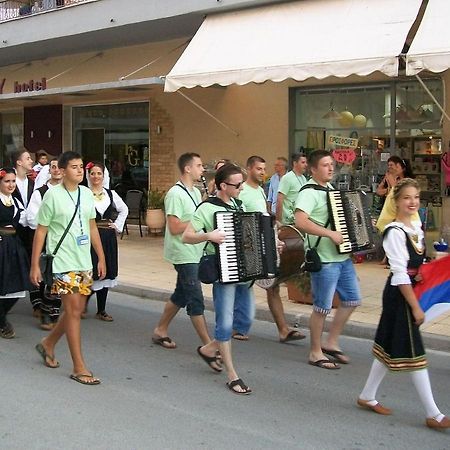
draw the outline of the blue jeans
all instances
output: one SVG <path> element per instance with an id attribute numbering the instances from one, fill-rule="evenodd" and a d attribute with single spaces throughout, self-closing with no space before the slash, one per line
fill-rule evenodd
<path id="1" fill-rule="evenodd" d="M 341 301 L 341 305 L 345 307 L 353 307 L 361 305 L 361 296 L 357 276 L 351 259 L 349 258 L 342 262 L 323 263 L 320 272 L 311 272 L 311 282 L 313 301 L 313 308 L 316 312 L 326 315 L 331 311 L 334 293 L 337 291 Z"/>
<path id="2" fill-rule="evenodd" d="M 245 283 L 223 284 L 216 282 L 213 285 L 213 296 L 215 311 L 216 322 L 215 327 L 215 340 L 225 342 L 231 339 L 233 327 L 238 331 L 244 334 L 248 333 L 254 318 L 255 312 L 255 303 L 253 289 L 249 287 L 251 283 Z"/>
<path id="3" fill-rule="evenodd" d="M 198 263 L 188 263 L 184 264 L 177 264 L 173 266 L 177 272 L 177 281 L 175 290 L 171 297 L 171 302 L 180 308 L 186 308 L 187 314 L 190 316 L 200 316 L 204 314 L 204 299 L 200 282 L 198 278 Z"/>

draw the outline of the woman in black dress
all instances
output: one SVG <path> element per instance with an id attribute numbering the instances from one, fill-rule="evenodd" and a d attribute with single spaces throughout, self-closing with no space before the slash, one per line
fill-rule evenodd
<path id="1" fill-rule="evenodd" d="M 418 184 L 414 179 L 404 178 L 394 187 L 393 194 L 397 209 L 397 216 L 395 221 L 386 226 L 383 236 L 383 246 L 390 264 L 390 272 L 383 294 L 383 309 L 377 331 L 373 348 L 375 359 L 365 386 L 357 401 L 357 405 L 383 415 L 390 415 L 392 411 L 377 402 L 376 395 L 379 386 L 388 370 L 396 372 L 410 372 L 412 380 L 426 413 L 426 425 L 431 428 L 442 429 L 450 427 L 450 419 L 441 413 L 434 401 L 427 368 L 427 361 L 419 328 L 424 321 L 425 316 L 413 291 L 413 287 L 418 270 L 425 257 L 424 234 L 421 228 L 412 220 L 420 205 L 420 193 Z"/>
<path id="2" fill-rule="evenodd" d="M 26 224 L 26 219 L 24 207 L 12 195 L 16 187 L 16 177 L 14 169 L 0 169 L 0 337 L 10 339 L 15 336 L 15 332 L 12 326 L 7 319 L 7 314 L 17 301 L 18 298 L 25 297 L 26 293 L 31 287 L 29 280 L 29 262 L 25 248 L 20 238 L 16 233 L 21 226 Z"/>
<path id="3" fill-rule="evenodd" d="M 99 280 L 96 272 L 97 262 L 97 255 L 91 248 L 94 272 L 94 283 L 91 290 L 96 292 L 97 300 L 97 311 L 96 318 L 103 321 L 111 322 L 113 319 L 105 310 L 107 297 L 109 288 L 116 286 L 117 282 L 116 278 L 118 274 L 118 253 L 117 234 L 122 232 L 128 213 L 128 208 L 124 202 L 115 191 L 103 187 L 105 169 L 103 164 L 98 162 L 90 162 L 86 165 L 88 186 L 92 190 L 95 200 L 95 206 L 97 214 L 96 220 L 106 260 L 107 274 L 103 280 Z"/>

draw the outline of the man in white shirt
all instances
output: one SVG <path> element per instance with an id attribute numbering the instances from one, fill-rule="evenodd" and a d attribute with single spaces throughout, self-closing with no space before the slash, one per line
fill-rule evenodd
<path id="1" fill-rule="evenodd" d="M 49 166 L 50 174 L 50 180 L 44 185 L 34 191 L 29 202 L 26 212 L 28 226 L 34 231 L 37 227 L 37 216 L 45 193 L 51 188 L 61 183 L 62 179 L 62 175 L 58 165 L 58 158 L 53 158 L 50 162 Z M 40 327 L 44 330 L 51 330 L 58 320 L 60 313 L 61 300 L 57 297 L 48 295 L 45 291 L 45 287 L 42 282 L 39 289 L 40 295 L 38 299 L 36 299 L 39 303 L 33 306 L 39 307 L 41 313 L 40 320 L 41 322 Z"/>

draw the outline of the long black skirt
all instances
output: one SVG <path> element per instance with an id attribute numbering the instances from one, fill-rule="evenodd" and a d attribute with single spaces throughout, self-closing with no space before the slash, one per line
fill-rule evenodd
<path id="1" fill-rule="evenodd" d="M 383 292 L 383 309 L 376 334 L 373 350 L 374 356 L 387 366 L 389 370 L 396 371 L 410 371 L 422 369 L 427 367 L 427 361 L 421 335 L 419 328 L 414 322 L 415 320 L 411 308 L 401 293 L 399 287 L 390 285 L 391 277 L 389 277 Z"/>
<path id="2" fill-rule="evenodd" d="M 118 274 L 118 249 L 117 238 L 116 234 L 115 229 L 99 228 L 99 232 L 102 245 L 105 256 L 106 264 L 106 274 L 105 279 L 109 279 L 112 280 L 116 278 Z M 91 246 L 91 252 L 93 267 L 93 280 L 99 280 L 97 269 L 98 259 L 97 255 Z"/>
<path id="3" fill-rule="evenodd" d="M 29 275 L 30 267 L 28 255 L 20 239 L 17 235 L 0 235 L 0 296 L 4 296 L 8 294 L 23 291 L 28 291 L 33 288 L 29 279 Z"/>

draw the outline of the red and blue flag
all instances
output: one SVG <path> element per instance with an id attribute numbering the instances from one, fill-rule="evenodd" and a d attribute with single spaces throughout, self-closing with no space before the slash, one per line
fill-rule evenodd
<path id="1" fill-rule="evenodd" d="M 425 313 L 425 322 L 431 321 L 440 315 L 450 310 L 450 255 L 448 256 L 434 260 L 427 264 L 423 264 L 419 269 L 419 273 L 422 277 L 422 281 L 416 284 L 414 291 L 422 309 Z"/>

